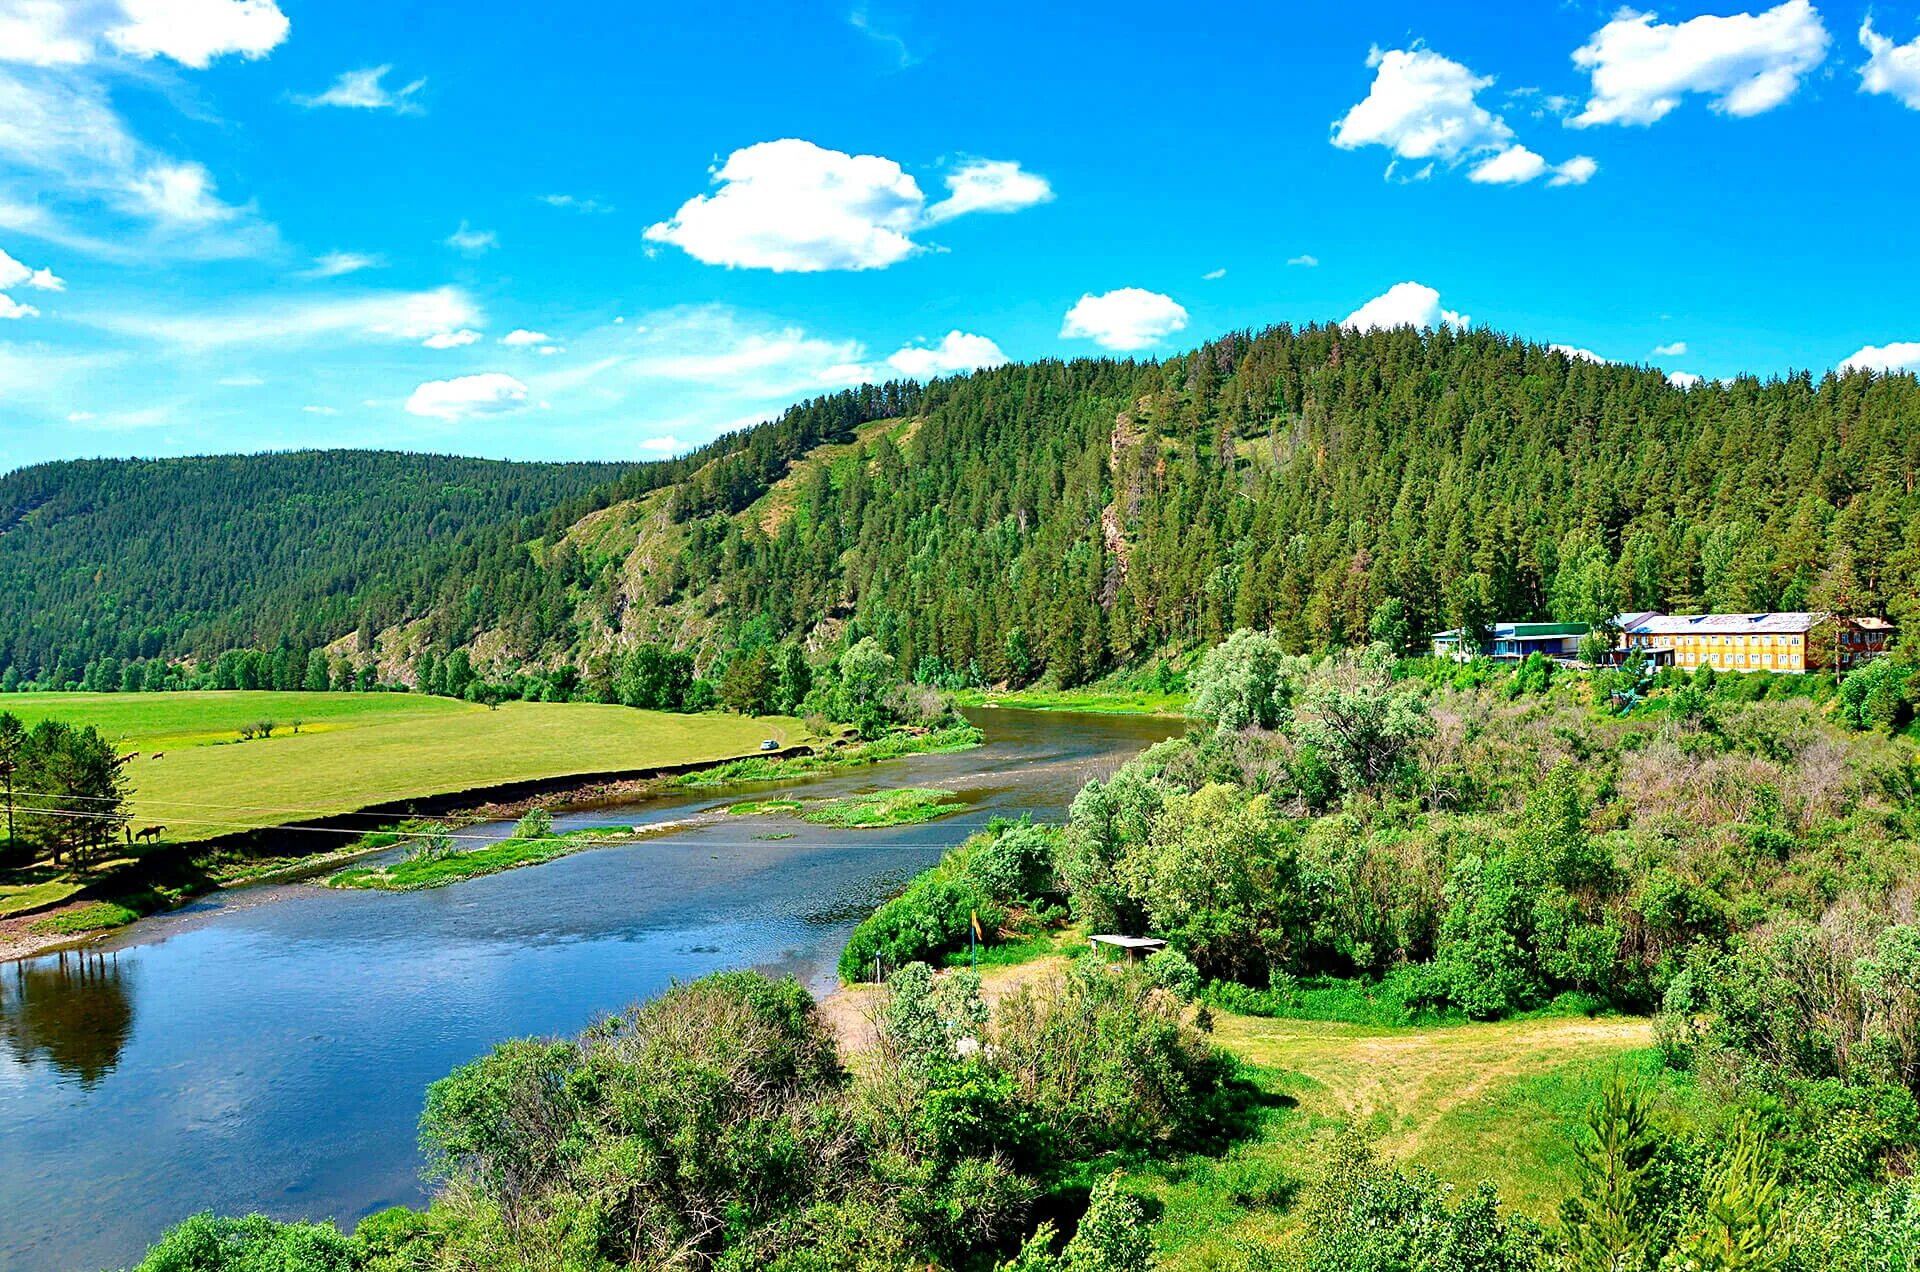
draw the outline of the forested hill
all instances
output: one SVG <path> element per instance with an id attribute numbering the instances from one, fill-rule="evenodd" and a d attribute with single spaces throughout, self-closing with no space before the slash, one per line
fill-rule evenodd
<path id="1" fill-rule="evenodd" d="M 1319 326 L 1233 334 L 1168 362 L 1050 361 L 818 399 L 679 461 L 628 469 L 329 454 L 131 464 L 48 465 L 0 480 L 0 572 L 10 660 L 23 676 L 100 657 L 208 655 L 231 645 L 312 645 L 367 629 L 392 675 L 423 653 L 468 645 L 492 665 L 590 663 L 644 640 L 694 647 L 709 662 L 747 641 L 873 633 L 902 659 L 996 682 L 1048 675 L 1071 684 L 1163 649 L 1212 643 L 1236 626 L 1273 627 L 1291 647 L 1335 645 L 1361 636 L 1384 599 L 1400 597 L 1414 637 L 1465 614 L 1578 619 L 1608 607 L 1755 610 L 1827 601 L 1914 618 L 1920 579 L 1920 385 L 1913 376 L 1750 379 L 1678 390 L 1652 369 L 1595 364 L 1491 332 L 1357 332 Z"/>
<path id="2" fill-rule="evenodd" d="M 441 571 L 497 565 L 524 537 L 557 515 L 563 525 L 591 509 L 586 497 L 615 483 L 631 466 L 503 463 L 429 455 L 342 451 L 150 461 L 88 461 L 39 465 L 0 477 L 0 612 L 7 662 L 29 673 L 65 661 L 73 671 L 100 654 L 131 657 L 322 641 L 399 613 Z"/>

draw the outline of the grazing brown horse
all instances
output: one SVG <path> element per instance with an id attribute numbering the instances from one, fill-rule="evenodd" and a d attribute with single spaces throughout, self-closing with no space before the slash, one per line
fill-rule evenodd
<path id="1" fill-rule="evenodd" d="M 166 829 L 164 825 L 151 825 L 142 828 L 136 832 L 130 832 L 130 839 L 155 844 Z"/>
<path id="2" fill-rule="evenodd" d="M 152 760 L 160 760 L 164 758 L 164 752 L 155 752 L 151 757 Z"/>
<path id="3" fill-rule="evenodd" d="M 118 763 L 124 763 L 139 759 L 141 752 L 135 751 L 119 756 Z"/>

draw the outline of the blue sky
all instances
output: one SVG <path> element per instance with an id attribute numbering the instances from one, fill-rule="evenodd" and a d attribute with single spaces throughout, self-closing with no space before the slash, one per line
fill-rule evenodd
<path id="1" fill-rule="evenodd" d="M 1596 356 L 1704 378 L 1835 366 L 1920 367 L 1920 5 L 1846 2 L 1621 10 L 1609 5 L 1147 6 L 716 4 L 681 13 L 616 3 L 415 5 L 376 0 L 0 0 L 0 468 L 60 458 L 362 444 L 537 458 L 654 458 L 771 414 L 792 399 L 865 379 L 954 372 L 1006 358 L 1176 352 L 1218 332 L 1285 321 L 1487 324 Z"/>

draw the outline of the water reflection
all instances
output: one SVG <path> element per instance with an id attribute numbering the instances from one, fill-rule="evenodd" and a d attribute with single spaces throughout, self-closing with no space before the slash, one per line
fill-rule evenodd
<path id="1" fill-rule="evenodd" d="M 68 951 L 43 959 L 0 968 L 0 1039 L 23 1067 L 43 1062 L 89 1090 L 115 1068 L 132 1030 L 134 1015 L 130 980 L 114 954 Z"/>
<path id="2" fill-rule="evenodd" d="M 415 1131 L 426 1086 L 508 1036 L 568 1034 L 684 979 L 750 966 L 830 989 L 837 957 L 853 924 L 945 849 L 997 817 L 1061 818 L 1081 785 L 1177 729 L 1174 722 L 992 711 L 977 713 L 990 742 L 976 751 L 908 758 L 783 784 L 823 798 L 892 786 L 937 786 L 960 795 L 964 811 L 935 823 L 850 832 L 794 819 L 717 817 L 674 835 L 589 852 L 432 891 L 394 894 L 341 891 L 298 882 L 217 893 L 112 937 L 95 949 L 0 967 L 0 1268 L 55 1272 L 129 1265 L 167 1225 L 196 1210 L 335 1218 L 346 1225 L 389 1205 L 424 1201 Z M 765 782 L 747 790 L 698 790 L 559 818 L 562 829 L 680 819 L 782 788 Z"/>

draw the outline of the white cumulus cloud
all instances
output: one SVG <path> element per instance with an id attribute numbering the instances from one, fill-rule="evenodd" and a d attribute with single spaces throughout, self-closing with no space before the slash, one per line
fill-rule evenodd
<path id="1" fill-rule="evenodd" d="M 443 350 L 467 346 L 478 342 L 482 337 L 480 332 L 470 329 L 437 332 L 428 336 L 421 342 L 424 347 L 437 350 Z"/>
<path id="2" fill-rule="evenodd" d="M 1377 72 L 1368 95 L 1333 126 L 1332 144 L 1349 150 L 1372 145 L 1384 146 L 1400 158 L 1454 160 L 1463 155 L 1506 147 L 1513 139 L 1512 129 L 1476 101 L 1478 92 L 1494 83 L 1492 77 L 1476 76 L 1469 68 L 1430 50 L 1416 47 L 1399 50 L 1372 49 L 1367 64 Z"/>
<path id="3" fill-rule="evenodd" d="M 1553 351 L 1558 352 L 1572 360 L 1584 361 L 1598 365 L 1608 365 L 1612 361 L 1588 349 L 1564 344 L 1553 344 L 1548 347 Z"/>
<path id="4" fill-rule="evenodd" d="M 686 444 L 679 439 L 670 435 L 643 440 L 638 443 L 638 448 L 643 451 L 660 455 L 671 455 L 684 448 Z"/>
<path id="5" fill-rule="evenodd" d="M 1544 158 L 1522 145 L 1512 145 L 1477 165 L 1468 176 L 1475 183 L 1498 184 L 1521 184 L 1533 181 L 1547 171 L 1548 166 Z"/>
<path id="6" fill-rule="evenodd" d="M 912 236 L 923 228 L 967 213 L 1012 211 L 1052 197 L 1046 180 L 1009 161 L 970 160 L 946 177 L 950 197 L 930 207 L 917 181 L 894 160 L 877 155 L 853 155 L 794 138 L 758 143 L 733 152 L 712 174 L 715 192 L 689 198 L 671 218 L 647 227 L 647 241 L 675 245 L 702 263 L 786 272 L 883 269 L 927 249 Z"/>
<path id="7" fill-rule="evenodd" d="M 1517 185 L 1531 182 L 1550 172 L 1554 174 L 1548 185 L 1561 186 L 1585 184 L 1598 170 L 1598 164 L 1588 156 L 1577 156 L 1559 165 L 1549 165 L 1545 159 L 1525 146 L 1516 144 L 1496 153 L 1473 168 L 1468 178 L 1475 183 Z"/>
<path id="8" fill-rule="evenodd" d="M 5 251 L 0 249 L 0 319 L 11 320 L 38 316 L 39 311 L 35 306 L 14 300 L 7 292 L 22 287 L 37 290 L 59 292 L 65 289 L 65 282 L 46 268 L 34 269 L 20 262 Z"/>
<path id="9" fill-rule="evenodd" d="M 508 413 L 521 409 L 528 402 L 529 390 L 524 383 L 510 375 L 498 371 L 421 383 L 408 398 L 404 408 L 410 414 L 449 422 Z"/>
<path id="10" fill-rule="evenodd" d="M 1146 349 L 1188 325 L 1188 311 L 1169 296 L 1135 287 L 1125 287 L 1098 295 L 1084 294 L 1066 314 L 1060 334 L 1062 338 L 1087 338 L 1106 349 L 1125 352 Z"/>
<path id="11" fill-rule="evenodd" d="M 1375 145 L 1386 147 L 1400 160 L 1429 161 L 1408 180 L 1423 180 L 1431 174 L 1434 161 L 1454 164 L 1471 158 L 1478 160 L 1468 175 L 1474 183 L 1510 185 L 1525 184 L 1553 171 L 1553 185 L 1583 184 L 1598 168 L 1584 155 L 1556 166 L 1516 141 L 1512 128 L 1498 115 L 1478 103 L 1478 93 L 1494 84 L 1491 76 L 1476 76 L 1467 66 L 1417 45 L 1399 50 L 1372 49 L 1367 64 L 1376 71 L 1369 94 L 1332 127 L 1332 144 L 1348 150 Z"/>
<path id="12" fill-rule="evenodd" d="M 1860 68 L 1862 92 L 1891 95 L 1911 109 L 1920 110 L 1920 36 L 1905 44 L 1896 45 L 1893 40 L 1874 31 L 1870 13 L 1863 21 L 1859 33 L 1859 41 L 1869 54 L 1869 61 Z"/>
<path id="13" fill-rule="evenodd" d="M 402 114 L 418 114 L 422 109 L 416 97 L 427 84 L 424 78 L 416 79 L 397 89 L 389 89 L 383 81 L 392 69 L 390 64 L 342 72 L 330 87 L 318 94 L 297 96 L 294 100 L 308 108 L 329 107 L 370 110 L 386 110 Z"/>
<path id="14" fill-rule="evenodd" d="M 1590 157 L 1582 155 L 1571 158 L 1556 167 L 1553 176 L 1547 183 L 1551 186 L 1560 187 L 1572 185 L 1583 185 L 1598 172 L 1598 163 Z"/>
<path id="15" fill-rule="evenodd" d="M 990 338 L 954 329 L 935 345 L 908 345 L 887 358 L 888 365 L 903 375 L 919 380 L 928 380 L 939 376 L 998 366 L 1008 361 L 1001 349 Z"/>
<path id="16" fill-rule="evenodd" d="M 1920 371 L 1920 341 L 1895 342 L 1880 346 L 1865 346 L 1841 363 L 1842 370 L 1865 370 L 1883 373 L 1906 371 Z"/>
<path id="17" fill-rule="evenodd" d="M 552 337 L 542 332 L 525 329 L 515 329 L 500 338 L 500 344 L 512 347 L 521 347 L 552 344 Z"/>
<path id="18" fill-rule="evenodd" d="M 1044 177 L 1025 171 L 1017 161 L 970 160 L 945 177 L 949 197 L 927 208 L 925 216 L 930 225 L 972 212 L 1012 212 L 1050 201 L 1054 197 L 1050 184 Z"/>
<path id="19" fill-rule="evenodd" d="M 1824 62 L 1831 38 L 1810 0 L 1787 0 L 1765 12 L 1699 16 L 1680 23 L 1660 23 L 1654 14 L 1624 8 L 1572 55 L 1575 65 L 1591 76 L 1591 93 L 1582 111 L 1567 121 L 1572 128 L 1604 124 L 1652 124 L 1677 108 L 1688 93 L 1707 96 L 1713 110 L 1735 117 L 1755 116 L 1780 106 L 1796 92 L 1802 79 Z"/>
<path id="20" fill-rule="evenodd" d="M 118 48 L 141 57 L 163 56 L 200 70 L 217 58 L 231 54 L 250 59 L 262 57 L 286 39 L 291 25 L 273 0 L 119 0 L 127 21 L 107 29 L 105 38 Z"/>
<path id="21" fill-rule="evenodd" d="M 1684 356 L 1688 350 L 1688 344 L 1684 339 L 1656 346 L 1651 352 L 1654 357 L 1673 357 Z"/>
<path id="22" fill-rule="evenodd" d="M 1289 266 L 1313 268 L 1318 266 L 1320 262 L 1318 258 L 1311 254 L 1303 254 L 1289 258 L 1285 263 Z"/>
<path id="23" fill-rule="evenodd" d="M 1408 327 L 1419 329 L 1436 329 L 1443 324 L 1464 330 L 1471 322 L 1468 315 L 1443 308 L 1440 303 L 1440 294 L 1436 289 L 1414 281 L 1397 283 L 1381 295 L 1367 302 L 1348 316 L 1340 325 L 1364 331 Z"/>
<path id="24" fill-rule="evenodd" d="M 755 144 L 734 152 L 713 174 L 717 192 L 690 198 L 672 218 L 645 230 L 647 240 L 673 244 L 703 263 L 791 272 L 886 268 L 922 249 L 909 237 L 921 221 L 925 199 L 916 181 L 892 160 L 876 155 L 851 155 L 794 138 Z"/>
<path id="25" fill-rule="evenodd" d="M 1669 383 L 1678 389 L 1688 389 L 1703 383 L 1703 376 L 1683 371 L 1668 372 L 1666 377 Z"/>

